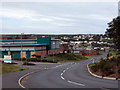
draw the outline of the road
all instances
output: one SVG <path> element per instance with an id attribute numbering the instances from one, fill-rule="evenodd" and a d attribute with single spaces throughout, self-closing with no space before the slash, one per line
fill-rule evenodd
<path id="1" fill-rule="evenodd" d="M 102 79 L 95 77 L 90 74 L 89 73 L 87 69 L 87 65 L 88 63 L 92 63 L 92 60 L 90 59 L 87 60 L 79 62 L 71 62 L 54 67 L 42 71 L 34 74 L 28 79 L 24 85 L 27 88 L 100 88 L 100 90 L 112 90 L 110 89 L 104 89 L 107 88 L 118 88 L 118 81 L 116 80 L 112 80 Z M 106 53 L 102 53 L 104 54 L 94 57 L 93 57 L 95 62 L 97 62 L 102 58 L 106 57 Z M 117 89 L 116 89 L 114 90 L 119 90 Z"/>

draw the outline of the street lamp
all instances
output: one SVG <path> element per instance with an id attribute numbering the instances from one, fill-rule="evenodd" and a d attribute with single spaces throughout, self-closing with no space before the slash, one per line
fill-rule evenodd
<path id="1" fill-rule="evenodd" d="M 93 57 L 92 59 L 92 63 L 94 64 L 95 63 L 95 59 Z"/>
<path id="2" fill-rule="evenodd" d="M 55 42 L 53 42 L 53 63 L 54 61 L 54 52 L 55 46 Z"/>
<path id="3" fill-rule="evenodd" d="M 25 33 L 21 32 L 21 67 L 23 63 L 22 60 L 22 35 Z"/>

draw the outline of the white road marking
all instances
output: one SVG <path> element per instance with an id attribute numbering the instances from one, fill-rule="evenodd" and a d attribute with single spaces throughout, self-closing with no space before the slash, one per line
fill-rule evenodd
<path id="1" fill-rule="evenodd" d="M 30 72 L 24 75 L 20 78 L 19 77 L 18 83 L 21 88 L 27 88 L 21 84 L 22 80 L 26 77 L 34 73 L 39 72 L 39 69 L 38 71 Z"/>
<path id="2" fill-rule="evenodd" d="M 63 74 L 64 73 L 61 73 L 61 77 Z"/>
<path id="3" fill-rule="evenodd" d="M 62 72 L 65 73 L 67 71 L 65 70 Z"/>
<path id="4" fill-rule="evenodd" d="M 44 69 L 48 69 L 50 68 L 46 68 Z"/>
<path id="5" fill-rule="evenodd" d="M 67 82 L 78 85 L 82 86 L 86 86 L 83 84 L 82 84 L 70 81 L 67 81 Z"/>
<path id="6" fill-rule="evenodd" d="M 66 79 L 62 76 L 60 77 L 64 80 Z"/>
<path id="7" fill-rule="evenodd" d="M 67 70 L 69 69 L 68 67 Z"/>
<path id="8" fill-rule="evenodd" d="M 63 75 L 66 71 L 67 70 L 71 68 L 72 66 L 68 68 L 67 68 L 64 70 L 63 71 L 61 74 L 61 79 L 65 80 L 65 77 L 64 79 Z M 86 85 L 79 83 L 67 80 L 69 81 L 66 82 L 71 83 L 77 85 L 84 86 Z M 76 62 L 75 64 L 77 64 Z M 78 62 L 78 64 L 79 64 L 79 63 Z"/>
<path id="9" fill-rule="evenodd" d="M 50 68 L 52 69 L 53 68 L 57 68 L 61 66 L 64 66 L 66 64 L 60 64 L 62 65 L 57 65 L 57 66 Z"/>
<path id="10" fill-rule="evenodd" d="M 70 67 L 69 68 L 69 69 L 73 67 L 72 66 Z"/>
<path id="11" fill-rule="evenodd" d="M 18 81 L 19 86 L 23 88 L 25 88 L 21 83 L 21 81 L 24 77 L 28 75 L 29 73 L 21 77 Z"/>

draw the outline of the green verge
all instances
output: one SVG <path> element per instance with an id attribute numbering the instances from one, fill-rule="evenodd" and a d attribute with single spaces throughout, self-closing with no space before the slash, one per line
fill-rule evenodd
<path id="1" fill-rule="evenodd" d="M 29 68 L 23 68 L 16 66 L 10 64 L 0 63 L 0 74 L 7 74 L 8 73 L 20 71 L 27 70 Z"/>
<path id="2" fill-rule="evenodd" d="M 116 51 L 113 50 L 109 51 L 108 55 L 109 53 L 109 56 L 118 55 L 120 54 L 120 51 Z"/>
<path id="3" fill-rule="evenodd" d="M 68 53 L 68 54 L 61 54 L 62 55 L 49 56 L 41 61 L 46 61 L 47 62 L 48 61 L 48 62 L 51 61 L 52 62 L 52 61 L 56 63 L 60 62 L 59 63 L 62 63 L 62 62 L 75 62 L 76 61 L 86 60 L 86 59 L 89 59 L 86 57 L 78 54 L 71 54 L 71 53 Z M 54 60 L 54 61 L 53 60 Z"/>
<path id="4" fill-rule="evenodd" d="M 113 57 L 109 59 L 110 58 L 102 59 L 101 58 L 100 62 L 94 63 L 89 64 L 90 71 L 96 74 L 96 73 L 102 76 L 111 77 L 113 77 L 120 78 L 120 67 L 119 69 L 120 65 L 120 55 L 117 56 L 117 55 Z"/>

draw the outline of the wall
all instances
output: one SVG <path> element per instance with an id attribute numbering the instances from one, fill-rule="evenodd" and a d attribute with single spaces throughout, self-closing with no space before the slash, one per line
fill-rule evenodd
<path id="1" fill-rule="evenodd" d="M 99 53 L 99 51 L 95 50 L 85 50 L 81 52 L 80 53 L 80 54 L 85 55 L 98 55 Z"/>
<path id="2" fill-rule="evenodd" d="M 35 55 L 35 51 L 31 51 L 31 59 L 32 58 L 34 58 L 32 55 Z"/>
<path id="3" fill-rule="evenodd" d="M 51 49 L 56 49 L 60 48 L 60 44 L 59 40 L 51 40 Z"/>
<path id="4" fill-rule="evenodd" d="M 26 58 L 26 51 L 22 51 L 21 54 L 21 58 Z"/>
<path id="5" fill-rule="evenodd" d="M 44 56 L 46 55 L 46 51 L 44 50 L 42 51 L 35 51 L 35 55 L 39 55 Z"/>
<path id="6" fill-rule="evenodd" d="M 4 41 L 0 42 L 0 44 L 21 44 L 21 41 L 13 41 L 15 42 L 11 41 L 5 41 L 3 42 Z M 35 44 L 37 42 L 35 41 L 22 41 L 22 44 Z"/>
<path id="7" fill-rule="evenodd" d="M 22 47 L 22 50 L 27 50 L 25 51 L 30 50 L 46 50 L 46 46 L 42 46 L 36 47 L 32 46 L 34 47 Z M 4 47 L 0 48 L 0 50 L 5 51 L 5 50 L 10 51 L 15 50 L 13 51 L 17 50 L 15 51 L 21 51 L 21 47 Z"/>
<path id="8" fill-rule="evenodd" d="M 46 49 L 51 49 L 51 37 L 37 37 L 37 43 L 38 43 L 42 44 L 40 43 L 47 44 L 48 44 L 48 48 Z"/>
<path id="9" fill-rule="evenodd" d="M 21 47 L 2 47 L 1 50 L 4 51 L 5 51 L 5 49 L 9 51 L 9 50 L 13 51 L 11 50 L 17 50 L 15 51 L 20 50 L 21 52 Z M 34 50 L 34 47 L 22 47 L 22 50 Z"/>
<path id="10" fill-rule="evenodd" d="M 48 51 L 48 55 L 59 54 L 60 53 L 60 49 L 52 49 Z"/>

